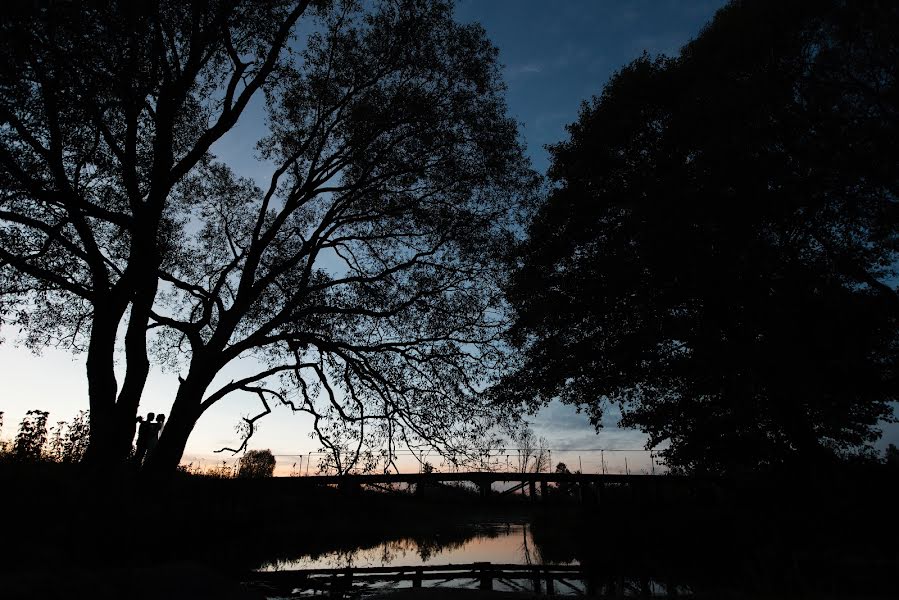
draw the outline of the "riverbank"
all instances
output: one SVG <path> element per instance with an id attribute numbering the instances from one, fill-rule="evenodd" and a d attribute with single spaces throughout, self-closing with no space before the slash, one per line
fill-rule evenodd
<path id="1" fill-rule="evenodd" d="M 249 593 L 240 583 L 250 571 L 268 565 L 289 564 L 298 557 L 346 553 L 400 539 L 418 549 L 448 548 L 471 536 L 471 522 L 529 522 L 540 562 L 579 561 L 605 582 L 620 576 L 680 585 L 701 597 L 777 597 L 781 595 L 878 598 L 894 591 L 892 574 L 899 571 L 899 526 L 895 517 L 899 485 L 895 471 L 857 470 L 788 478 L 747 478 L 700 486 L 701 493 L 669 497 L 630 493 L 626 486 L 605 490 L 599 503 L 582 504 L 573 497 L 544 505 L 507 498 L 484 502 L 476 494 L 448 488 L 421 496 L 288 485 L 286 481 L 220 480 L 180 476 L 164 486 L 148 486 L 139 480 L 91 481 L 71 469 L 3 465 L 0 469 L 0 512 L 4 536 L 0 574 L 9 589 L 40 589 L 30 597 L 55 597 L 48 592 L 68 583 L 109 590 L 110 597 L 142 597 L 128 590 L 170 598 L 166 581 L 182 589 L 214 590 L 217 598 Z M 82 597 L 76 589 L 59 597 Z"/>

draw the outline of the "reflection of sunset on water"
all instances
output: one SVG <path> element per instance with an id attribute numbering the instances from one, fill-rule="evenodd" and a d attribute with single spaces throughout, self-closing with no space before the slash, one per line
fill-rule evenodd
<path id="1" fill-rule="evenodd" d="M 276 570 L 357 567 L 407 566 L 457 564 L 480 562 L 490 562 L 496 564 L 542 564 L 543 560 L 536 548 L 528 524 L 511 524 L 483 524 L 472 530 L 471 536 L 447 534 L 443 539 L 439 536 L 425 540 L 406 538 L 385 542 L 377 546 L 348 552 L 333 552 L 314 557 L 308 556 L 268 565 L 262 570 Z"/>

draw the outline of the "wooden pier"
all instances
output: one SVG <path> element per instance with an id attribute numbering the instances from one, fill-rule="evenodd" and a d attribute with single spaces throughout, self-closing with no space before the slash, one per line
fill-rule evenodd
<path id="1" fill-rule="evenodd" d="M 394 585 L 398 587 L 462 587 L 467 584 L 482 590 L 494 590 L 495 584 L 499 583 L 509 590 L 552 596 L 558 595 L 617 598 L 628 596 L 656 597 L 684 596 L 686 591 L 670 585 L 665 587 L 651 585 L 649 579 L 644 577 L 602 577 L 586 571 L 580 565 L 545 565 L 495 564 L 487 562 L 462 564 L 353 568 L 344 568 L 267 571 L 254 572 L 246 577 L 246 583 L 256 589 L 280 596 L 291 597 L 310 590 L 339 597 L 366 590 Z"/>

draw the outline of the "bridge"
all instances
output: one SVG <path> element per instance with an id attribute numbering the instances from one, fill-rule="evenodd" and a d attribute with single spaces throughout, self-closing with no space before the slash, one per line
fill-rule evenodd
<path id="1" fill-rule="evenodd" d="M 483 499 L 526 491 L 531 500 L 547 499 L 550 495 L 549 486 L 553 484 L 569 493 L 575 492 L 583 502 L 600 501 L 609 488 L 626 488 L 635 496 L 657 498 L 673 488 L 694 487 L 697 482 L 692 478 L 672 475 L 571 473 L 470 471 L 464 472 L 397 473 L 329 475 L 317 475 L 301 477 L 278 477 L 279 487 L 334 486 L 350 494 L 366 486 L 392 492 L 396 484 L 406 484 L 414 487 L 416 494 L 423 495 L 428 488 L 451 482 L 466 482 L 474 485 Z M 501 490 L 493 490 L 494 483 L 513 483 L 511 487 Z"/>

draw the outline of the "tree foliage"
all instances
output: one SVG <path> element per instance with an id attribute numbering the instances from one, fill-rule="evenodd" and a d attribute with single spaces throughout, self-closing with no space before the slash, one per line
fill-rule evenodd
<path id="1" fill-rule="evenodd" d="M 174 469 L 198 417 L 227 394 L 240 393 L 261 406 L 261 412 L 243 419 L 241 451 L 273 401 L 308 415 L 336 470 L 392 463 L 396 443 L 437 446 L 450 454 L 468 456 L 503 412 L 477 396 L 502 361 L 504 316 L 497 256 L 510 245 L 534 182 L 506 108 L 495 50 L 480 26 L 456 24 L 448 1 L 397 0 L 370 4 L 350 0 L 310 5 L 308 1 L 266 4 L 235 2 L 96 7 L 73 4 L 59 10 L 36 9 L 5 22 L 4 34 L 18 45 L 3 64 L 0 104 L 0 288 L 3 316 L 23 329 L 35 347 L 61 340 L 76 348 L 86 343 L 91 400 L 91 448 L 117 457 L 130 449 L 136 411 L 152 359 L 182 373 L 169 418 L 147 467 L 160 472 Z M 267 134 L 257 145 L 258 159 L 273 170 L 265 185 L 239 176 L 210 153 L 211 145 L 232 127 L 256 91 L 265 92 Z M 119 324 L 125 325 L 125 376 L 120 391 L 111 366 Z M 254 374 L 212 387 L 216 376 L 235 361 L 259 367 Z M 291 37 L 302 14 L 302 35 Z"/>
<path id="2" fill-rule="evenodd" d="M 17 434 L 11 449 L 12 456 L 15 460 L 33 462 L 42 460 L 46 454 L 46 446 L 48 439 L 48 429 L 47 422 L 49 413 L 41 410 L 29 410 L 20 423 Z"/>
<path id="3" fill-rule="evenodd" d="M 894 288 L 897 241 L 897 128 L 899 112 L 897 6 L 888 2 L 834 2 L 732 2 L 675 58 L 644 56 L 619 71 L 569 128 L 570 139 L 551 147 L 553 192 L 533 222 L 509 293 L 518 312 L 513 339 L 524 350 L 521 366 L 503 388 L 507 398 L 535 406 L 555 396 L 586 409 L 598 428 L 606 401 L 622 404 L 624 424 L 649 433 L 649 446 L 671 442 L 662 454 L 673 468 L 716 471 L 769 467 L 800 458 L 815 460 L 854 451 L 879 436 L 878 421 L 892 417 L 889 402 L 896 399 L 898 295 Z"/>
<path id="4" fill-rule="evenodd" d="M 0 316 L 23 331 L 28 346 L 59 344 L 86 351 L 91 417 L 91 453 L 98 464 L 124 460 L 130 448 L 138 404 L 148 372 L 147 322 L 158 288 L 157 272 L 177 243 L 181 224 L 169 207 L 173 189 L 200 163 L 210 160 L 209 148 L 233 126 L 253 96 L 283 63 L 285 44 L 310 0 L 259 3 L 226 0 L 210 2 L 16 4 L 5 13 L 0 29 L 5 44 L 0 63 Z M 112 364 L 120 324 L 124 324 L 126 373 L 120 388 Z"/>
<path id="5" fill-rule="evenodd" d="M 237 477 L 242 478 L 267 478 L 272 477 L 276 465 L 276 461 L 271 451 L 267 449 L 261 450 L 248 450 L 239 460 L 239 464 Z"/>
<path id="6" fill-rule="evenodd" d="M 237 392 L 259 400 L 261 412 L 244 420 L 242 449 L 273 401 L 311 416 L 314 430 L 329 455 L 325 468 L 338 470 L 392 465 L 396 444 L 436 447 L 453 456 L 468 456 L 504 411 L 480 401 L 479 391 L 501 364 L 504 321 L 499 257 L 511 239 L 534 180 L 518 143 L 516 124 L 506 117 L 496 53 L 479 26 L 455 24 L 449 2 L 380 3 L 369 11 L 349 4 L 324 16 L 299 57 L 267 93 L 271 134 L 259 143 L 259 152 L 276 167 L 266 189 L 235 176 L 221 164 L 211 163 L 178 190 L 183 218 L 195 224 L 196 234 L 185 233 L 179 254 L 160 273 L 168 286 L 152 318 L 164 328 L 159 349 L 167 360 L 190 365 L 160 444 L 179 432 L 179 418 L 189 422 L 226 395 Z M 205 393 L 216 373 L 234 360 L 249 358 L 260 364 L 259 372 Z"/>
<path id="7" fill-rule="evenodd" d="M 0 460 L 10 459 L 29 462 L 46 461 L 73 464 L 79 463 L 83 458 L 87 448 L 89 439 L 88 411 L 79 411 L 71 422 L 59 421 L 51 429 L 48 425 L 49 412 L 39 410 L 29 410 L 21 421 L 15 438 L 12 443 L 0 442 Z M 0 411 L 0 430 L 2 430 L 3 415 Z"/>

